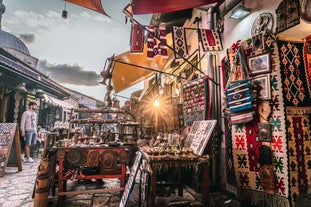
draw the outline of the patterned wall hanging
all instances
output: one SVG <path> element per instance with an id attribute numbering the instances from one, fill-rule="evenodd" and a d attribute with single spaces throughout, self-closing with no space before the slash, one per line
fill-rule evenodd
<path id="1" fill-rule="evenodd" d="M 306 107 L 302 108 L 296 107 L 288 107 L 287 110 L 288 136 L 289 156 L 290 180 L 289 182 L 291 195 L 291 199 L 293 206 L 297 200 L 298 196 L 304 194 L 309 194 L 311 191 L 310 187 L 311 185 L 311 136 L 310 125 L 311 111 L 311 107 Z"/>
<path id="2" fill-rule="evenodd" d="M 272 112 L 270 120 L 271 129 L 272 137 L 272 142 L 271 144 L 272 148 L 273 160 L 274 172 L 276 176 L 275 185 L 275 195 L 281 196 L 279 197 L 275 196 L 275 199 L 281 203 L 277 206 L 289 206 L 288 195 L 289 197 L 288 176 L 288 165 L 287 146 L 286 133 L 284 100 L 282 95 L 282 91 L 283 85 L 282 86 L 281 76 L 280 63 L 277 44 L 275 39 L 270 35 L 267 34 L 264 38 L 265 49 L 271 52 L 271 84 L 271 98 Z"/>
<path id="3" fill-rule="evenodd" d="M 185 125 L 191 126 L 194 121 L 205 120 L 208 115 L 211 112 L 207 111 L 210 108 L 208 107 L 210 99 L 209 96 L 208 80 L 205 78 L 200 78 L 195 80 L 186 83 L 182 85 L 183 107 L 184 121 Z"/>
<path id="4" fill-rule="evenodd" d="M 139 53 L 143 52 L 143 48 L 144 44 L 143 40 L 144 38 L 144 28 L 138 24 L 132 24 L 131 31 L 131 43 L 130 41 L 131 49 L 130 47 L 131 53 Z"/>
<path id="5" fill-rule="evenodd" d="M 161 42 L 159 43 L 158 48 L 158 52 L 160 56 L 161 54 L 164 58 L 168 58 L 167 44 L 166 35 L 166 27 L 164 26 L 160 26 L 159 29 L 158 34 L 159 32 L 159 38 Z"/>
<path id="6" fill-rule="evenodd" d="M 218 33 L 218 32 L 208 29 L 200 29 L 200 38 L 202 46 L 204 51 L 218 51 L 222 50 L 222 46 L 219 34 Z"/>
<path id="7" fill-rule="evenodd" d="M 130 41 L 131 47 L 131 52 L 134 53 L 139 53 L 143 52 L 144 44 L 144 29 L 141 25 L 137 24 L 132 24 L 131 33 L 131 43 Z"/>
<path id="8" fill-rule="evenodd" d="M 282 82 L 284 90 L 283 89 L 284 101 L 286 106 L 306 106 L 310 105 L 310 95 L 309 91 L 310 91 L 307 79 L 307 74 L 306 69 L 304 63 L 304 51 L 303 53 L 304 43 L 297 43 L 282 41 L 278 41 L 279 54 L 280 58 L 280 68 L 282 76 Z"/>
<path id="9" fill-rule="evenodd" d="M 148 26 L 147 41 L 147 59 L 153 59 L 154 57 L 154 49 L 156 44 L 155 35 L 154 37 L 155 33 L 155 29 L 154 25 L 150 25 Z"/>
<path id="10" fill-rule="evenodd" d="M 271 52 L 271 89 L 272 87 L 271 96 L 272 113 L 270 120 L 272 141 L 271 145 L 272 153 L 272 158 L 273 172 L 275 175 L 275 180 L 274 195 L 267 194 L 265 190 L 267 187 L 267 183 L 263 184 L 265 188 L 261 187 L 260 171 L 260 167 L 258 159 L 258 152 L 261 142 L 257 140 L 258 135 L 256 130 L 258 126 L 256 121 L 247 124 L 235 125 L 232 126 L 232 147 L 235 172 L 238 187 L 240 190 L 241 200 L 249 200 L 254 205 L 265 205 L 271 207 L 277 207 L 281 206 L 288 207 L 290 206 L 289 198 L 288 171 L 287 163 L 288 158 L 287 153 L 286 130 L 284 108 L 282 93 L 282 86 L 278 51 L 276 41 L 270 36 L 264 36 L 265 49 Z"/>
<path id="11" fill-rule="evenodd" d="M 183 57 L 188 57 L 188 51 L 186 39 L 185 28 L 181 27 L 173 26 L 172 35 L 173 41 L 173 45 L 174 51 L 177 53 L 174 53 L 176 59 L 180 59 Z"/>

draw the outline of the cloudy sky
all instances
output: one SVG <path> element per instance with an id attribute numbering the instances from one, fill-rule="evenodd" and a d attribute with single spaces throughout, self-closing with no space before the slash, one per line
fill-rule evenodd
<path id="1" fill-rule="evenodd" d="M 38 69 L 50 77 L 64 86 L 96 98 L 103 101 L 105 93 L 105 86 L 97 83 L 102 80 L 100 74 L 104 67 L 106 59 L 110 57 L 114 54 L 117 55 L 129 50 L 130 32 L 130 24 L 125 22 L 125 16 L 122 12 L 123 8 L 129 3 L 129 0 L 102 0 L 102 4 L 105 11 L 111 18 L 88 9 L 60 0 L 2 0 L 7 9 L 2 18 L 2 30 L 9 32 L 17 36 L 23 40 L 27 46 L 31 55 L 39 59 Z M 142 84 L 139 84 L 117 94 L 128 98 L 132 92 L 142 88 Z M 134 16 L 141 24 L 147 24 L 150 20 L 150 15 Z M 68 13 L 67 19 L 62 19 L 61 14 L 65 7 Z M 120 101 L 125 101 L 120 98 Z"/>

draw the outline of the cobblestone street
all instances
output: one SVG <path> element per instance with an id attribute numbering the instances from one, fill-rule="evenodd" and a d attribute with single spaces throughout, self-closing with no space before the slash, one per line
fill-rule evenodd
<path id="1" fill-rule="evenodd" d="M 33 200 L 32 196 L 36 177 L 38 165 L 40 158 L 33 158 L 35 163 L 30 163 L 22 162 L 22 171 L 19 173 L 17 167 L 7 167 L 6 172 L 4 177 L 0 177 L 0 207 L 33 207 Z"/>
<path id="2" fill-rule="evenodd" d="M 34 158 L 34 163 L 22 162 L 22 171 L 18 172 L 17 168 L 13 167 L 7 167 L 6 172 L 4 177 L 0 177 L 0 207 L 33 207 L 34 203 L 32 196 L 40 158 Z M 87 194 L 67 196 L 62 207 L 71 207 L 75 206 L 84 207 L 114 207 L 119 206 L 120 193 L 103 193 Z M 240 203 L 236 200 L 232 199 L 228 194 L 219 192 L 212 192 L 210 195 L 210 207 L 239 207 Z M 115 179 L 107 179 L 102 186 L 98 186 L 95 182 L 86 184 L 84 183 L 72 182 L 68 182 L 68 190 L 76 189 L 74 190 L 81 190 L 103 188 L 114 188 L 115 186 L 119 186 L 119 181 Z M 127 207 L 133 207 L 138 206 L 138 191 L 135 186 L 129 200 Z M 57 196 L 53 197 L 50 192 L 48 203 L 48 207 L 57 207 Z M 158 198 L 158 206 L 166 206 L 167 198 Z M 185 191 L 183 199 L 194 200 L 190 193 Z M 172 195 L 168 198 L 171 199 L 175 196 L 178 199 L 176 195 Z"/>

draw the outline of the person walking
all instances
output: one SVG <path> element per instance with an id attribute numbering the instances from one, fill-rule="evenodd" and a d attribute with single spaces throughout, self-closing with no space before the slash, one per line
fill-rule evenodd
<path id="1" fill-rule="evenodd" d="M 35 145 L 36 145 L 37 137 L 37 117 L 35 111 L 37 108 L 37 104 L 34 102 L 30 102 L 28 105 L 29 108 L 22 114 L 21 123 L 21 127 L 20 125 L 21 131 L 21 136 L 24 137 L 25 141 L 25 151 L 26 159 L 25 161 L 30 163 L 34 162 L 32 158 L 30 156 L 30 148 Z"/>

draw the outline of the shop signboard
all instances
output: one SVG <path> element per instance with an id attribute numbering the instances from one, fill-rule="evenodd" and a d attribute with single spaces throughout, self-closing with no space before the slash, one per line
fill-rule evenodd
<path id="1" fill-rule="evenodd" d="M 20 143 L 18 125 L 15 123 L 0 123 L 0 177 L 3 177 L 5 173 L 5 168 L 8 167 L 18 167 L 18 171 L 21 171 L 22 169 L 20 146 Z"/>

